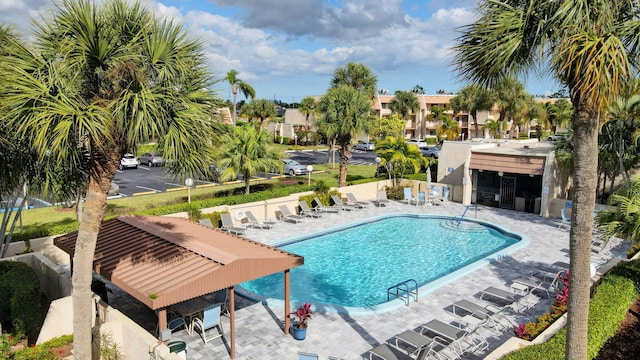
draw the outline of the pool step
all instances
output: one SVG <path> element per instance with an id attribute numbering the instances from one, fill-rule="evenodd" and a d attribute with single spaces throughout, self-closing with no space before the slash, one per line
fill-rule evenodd
<path id="1" fill-rule="evenodd" d="M 445 229 L 452 230 L 468 232 L 474 232 L 478 233 L 487 232 L 487 228 L 482 225 L 473 222 L 463 221 L 459 223 L 457 218 L 452 218 L 454 219 L 444 220 L 440 222 L 440 226 Z"/>

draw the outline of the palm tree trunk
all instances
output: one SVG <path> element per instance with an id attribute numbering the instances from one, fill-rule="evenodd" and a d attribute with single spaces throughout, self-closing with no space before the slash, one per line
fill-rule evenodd
<path id="1" fill-rule="evenodd" d="M 245 180 L 245 194 L 250 194 L 250 177 L 246 175 L 244 175 L 245 177 L 244 182 Z"/>
<path id="2" fill-rule="evenodd" d="M 587 358 L 588 331 L 588 319 L 591 281 L 590 274 L 591 238 L 592 234 L 598 152 L 597 134 L 598 124 L 598 118 L 594 112 L 588 111 L 586 103 L 581 98 L 571 100 L 576 104 L 576 114 L 573 125 L 574 133 L 574 183 L 575 189 L 572 210 L 572 224 L 570 234 L 570 281 L 569 288 L 566 356 L 566 360 L 583 360 Z"/>
<path id="3" fill-rule="evenodd" d="M 479 136 L 479 125 L 477 119 L 477 112 L 475 111 L 471 114 L 474 120 L 475 138 L 478 138 Z"/>
<path id="4" fill-rule="evenodd" d="M 91 287 L 93 268 L 93 261 L 99 230 L 106 208 L 106 192 L 99 182 L 90 178 L 86 198 L 86 206 L 82 215 L 73 261 L 72 287 L 74 343 L 74 358 L 79 359 L 92 359 L 91 346 L 91 324 L 94 317 L 93 304 L 91 300 Z"/>
<path id="5" fill-rule="evenodd" d="M 619 164 L 621 174 L 626 186 L 630 186 L 630 180 L 625 168 L 624 163 L 624 141 L 623 136 L 624 126 L 621 125 L 619 131 L 619 148 L 618 152 Z M 623 120 L 619 122 L 623 123 Z"/>
<path id="6" fill-rule="evenodd" d="M 339 182 L 338 187 L 342 187 L 346 186 L 346 178 L 347 172 L 348 162 L 351 157 L 347 144 L 342 144 L 339 152 L 340 156 L 339 177 Z"/>
<path id="7" fill-rule="evenodd" d="M 237 90 L 232 87 L 233 95 L 233 106 L 232 121 L 232 125 L 236 126 L 236 109 L 237 101 L 236 103 L 237 97 Z"/>

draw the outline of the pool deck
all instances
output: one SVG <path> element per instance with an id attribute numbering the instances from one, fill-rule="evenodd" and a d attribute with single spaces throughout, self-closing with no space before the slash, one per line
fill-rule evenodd
<path id="1" fill-rule="evenodd" d="M 549 219 L 528 213 L 478 206 L 477 219 L 495 224 L 505 229 L 528 237 L 530 244 L 499 260 L 478 269 L 454 281 L 427 293 L 420 294 L 419 301 L 382 313 L 370 315 L 327 314 L 315 313 L 310 321 L 306 340 L 298 341 L 282 333 L 283 309 L 273 305 L 267 305 L 236 296 L 236 359 L 298 359 L 298 352 L 317 354 L 320 359 L 336 358 L 341 359 L 361 359 L 369 349 L 408 329 L 417 329 L 419 325 L 434 319 L 451 322 L 457 319 L 444 310 L 460 299 L 471 299 L 480 303 L 478 293 L 489 285 L 508 290 L 512 279 L 517 277 L 530 275 L 538 264 L 551 264 L 558 261 L 569 263 L 569 230 L 557 230 L 560 219 Z M 460 216 L 466 207 L 457 203 L 450 203 L 447 207 L 439 206 L 418 207 L 397 201 L 391 201 L 386 207 L 374 207 L 336 214 L 325 214 L 321 219 L 310 219 L 304 223 L 298 224 L 280 222 L 271 230 L 249 230 L 245 236 L 250 239 L 268 244 L 274 244 L 282 240 L 381 215 L 400 213 L 411 213 Z M 190 337 L 183 331 L 174 332 L 172 340 L 187 341 L 188 359 L 231 359 L 228 352 L 229 330 L 229 318 L 223 317 L 224 337 L 213 340 L 205 346 L 201 338 L 196 335 Z M 115 288 L 110 303 L 150 331 L 155 330 L 155 318 L 152 311 L 138 304 L 119 289 Z M 543 296 L 537 306 L 520 314 L 512 314 L 510 319 L 518 323 L 528 321 L 544 312 L 549 305 L 549 301 Z M 496 348 L 512 335 L 509 331 L 499 337 L 488 338 L 490 347 L 481 354 L 465 358 L 479 359 Z M 610 242 L 611 254 L 622 257 L 628 246 L 618 242 Z M 591 259 L 597 268 L 609 259 L 597 255 Z M 465 217 L 474 218 L 474 212 L 471 208 Z"/>

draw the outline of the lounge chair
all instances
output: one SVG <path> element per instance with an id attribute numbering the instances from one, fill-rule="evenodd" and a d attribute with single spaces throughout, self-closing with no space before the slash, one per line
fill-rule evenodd
<path id="1" fill-rule="evenodd" d="M 237 226 L 233 225 L 233 221 L 231 215 L 228 213 L 221 213 L 220 215 L 222 224 L 221 229 L 230 233 L 238 235 L 242 235 L 246 232 L 247 228 L 243 226 Z"/>
<path id="2" fill-rule="evenodd" d="M 418 195 L 416 199 L 416 206 L 421 205 L 426 205 L 427 201 L 426 200 L 426 193 L 421 191 L 417 193 L 419 194 Z"/>
<path id="3" fill-rule="evenodd" d="M 438 352 L 438 355 L 447 350 L 450 350 L 454 352 L 454 358 L 460 358 L 466 353 L 484 349 L 488 348 L 488 343 L 484 337 L 475 331 L 472 332 L 460 329 L 450 324 L 448 324 L 437 319 L 434 319 L 420 326 L 420 333 L 427 336 L 435 334 L 436 337 L 443 339 L 450 346 Z M 443 355 L 449 359 L 452 355 L 444 353 Z"/>
<path id="4" fill-rule="evenodd" d="M 201 319 L 197 317 L 194 318 L 192 326 L 195 332 L 199 332 L 205 344 L 209 341 L 223 336 L 223 333 L 221 321 L 221 304 L 216 304 L 207 308 L 203 312 L 203 318 Z M 218 333 L 212 336 L 211 337 L 207 336 L 206 332 L 213 328 L 217 328 Z"/>
<path id="5" fill-rule="evenodd" d="M 480 297 L 481 300 L 487 297 L 489 301 L 493 302 L 493 303 L 502 308 L 510 308 L 517 312 L 519 312 L 532 306 L 535 305 L 535 301 L 528 301 L 529 295 L 524 295 L 514 294 L 514 293 L 491 286 L 482 291 Z"/>
<path id="6" fill-rule="evenodd" d="M 385 205 L 389 203 L 389 201 L 385 190 L 381 190 L 377 192 L 377 198 L 374 200 L 372 200 L 373 204 L 379 207 L 382 206 L 387 206 Z"/>
<path id="7" fill-rule="evenodd" d="M 315 210 L 318 211 L 325 213 L 337 213 L 341 210 L 339 208 L 326 206 L 322 204 L 322 203 L 318 197 L 314 197 L 313 201 L 312 202 L 313 205 Z"/>
<path id="8" fill-rule="evenodd" d="M 561 222 L 558 227 L 558 229 L 560 229 L 564 227 L 566 225 L 571 226 L 571 221 L 569 217 L 567 215 L 566 208 L 562 208 L 561 211 Z"/>
<path id="9" fill-rule="evenodd" d="M 304 200 L 300 200 L 299 203 L 300 211 L 300 215 L 308 217 L 317 218 L 321 217 L 322 213 L 311 208 L 309 206 Z"/>
<path id="10" fill-rule="evenodd" d="M 417 357 L 413 357 L 407 354 L 401 350 L 391 345 L 387 344 L 381 344 L 368 351 L 369 357 L 367 357 L 371 360 L 379 360 L 377 359 L 386 360 L 421 360 L 426 359 L 428 354 L 428 350 L 424 349 L 419 351 Z"/>
<path id="11" fill-rule="evenodd" d="M 345 194 L 347 197 L 349 205 L 350 204 L 357 207 L 362 208 L 370 207 L 371 203 L 363 201 L 358 200 L 353 193 L 347 193 Z"/>
<path id="12" fill-rule="evenodd" d="M 403 187 L 403 192 L 404 196 L 403 200 L 408 202 L 406 203 L 409 205 L 416 199 L 412 196 L 412 192 L 410 187 L 405 187 L 404 189 Z"/>
<path id="13" fill-rule="evenodd" d="M 503 316 L 500 309 L 492 310 L 490 306 L 483 306 L 471 301 L 463 299 L 454 303 L 451 308 L 451 313 L 463 322 L 469 322 L 468 316 L 472 316 L 482 321 L 479 325 L 495 330 L 498 333 L 512 328 L 512 324 L 507 317 Z"/>
<path id="14" fill-rule="evenodd" d="M 331 195 L 331 200 L 333 203 L 332 207 L 333 206 L 338 208 L 341 210 L 346 211 L 350 211 L 357 208 L 354 206 L 343 203 L 341 199 L 336 195 Z"/>
<path id="15" fill-rule="evenodd" d="M 513 280 L 513 283 L 518 284 L 524 285 L 528 288 L 528 292 L 532 292 L 537 290 L 545 292 L 547 298 L 551 298 L 551 293 L 556 290 L 556 281 L 548 282 L 538 278 L 532 277 L 520 277 Z"/>
<path id="16" fill-rule="evenodd" d="M 245 211 L 245 215 L 248 221 L 247 225 L 254 228 L 265 229 L 270 229 L 275 225 L 275 221 L 265 221 L 261 222 L 253 215 L 251 211 Z"/>
<path id="17" fill-rule="evenodd" d="M 208 218 L 202 218 L 204 219 L 199 219 L 199 223 L 211 228 L 215 228 L 214 227 L 210 219 Z"/>
<path id="18" fill-rule="evenodd" d="M 279 207 L 280 211 L 280 219 L 284 221 L 287 221 L 297 223 L 303 222 L 305 219 L 305 217 L 300 215 L 292 214 L 288 208 L 284 205 L 280 205 Z"/>

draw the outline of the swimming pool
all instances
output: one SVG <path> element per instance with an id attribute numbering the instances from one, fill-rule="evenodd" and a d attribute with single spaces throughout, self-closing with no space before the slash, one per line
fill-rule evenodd
<path id="1" fill-rule="evenodd" d="M 409 279 L 415 279 L 420 287 L 420 295 L 486 264 L 489 260 L 515 250 L 524 245 L 523 237 L 508 232 L 494 225 L 482 222 L 465 220 L 459 226 L 449 217 L 437 217 L 426 215 L 400 214 L 383 216 L 305 236 L 283 241 L 277 246 L 284 250 L 304 256 L 306 264 L 291 270 L 291 298 L 296 302 L 306 301 L 336 308 L 375 308 L 387 303 L 387 287 Z M 283 299 L 283 274 L 275 274 L 242 284 L 243 289 L 270 299 Z"/>

